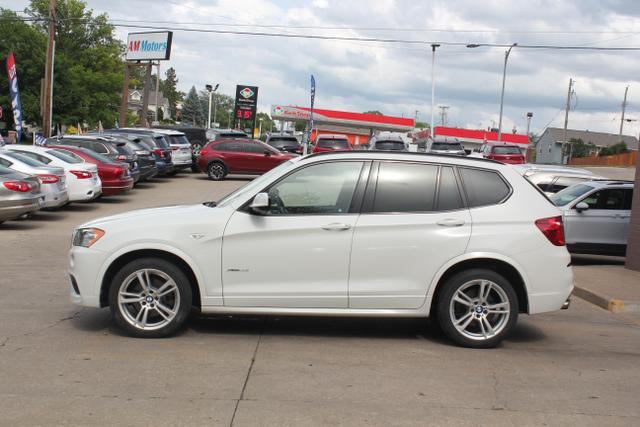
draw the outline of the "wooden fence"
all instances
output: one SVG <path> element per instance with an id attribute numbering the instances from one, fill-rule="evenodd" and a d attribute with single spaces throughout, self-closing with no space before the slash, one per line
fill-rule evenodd
<path id="1" fill-rule="evenodd" d="M 580 158 L 572 158 L 569 165 L 584 166 L 600 166 L 623 167 L 636 167 L 638 156 L 638 151 L 629 151 L 629 152 L 622 154 L 607 156 L 601 156 L 603 157 L 596 156 Z"/>

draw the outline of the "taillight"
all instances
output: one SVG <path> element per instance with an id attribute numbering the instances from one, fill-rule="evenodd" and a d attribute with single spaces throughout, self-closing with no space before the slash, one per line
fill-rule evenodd
<path id="1" fill-rule="evenodd" d="M 180 148 L 178 147 L 171 147 L 171 150 L 174 151 L 178 150 Z"/>
<path id="2" fill-rule="evenodd" d="M 92 176 L 92 174 L 90 172 L 86 171 L 75 171 L 73 170 L 69 172 L 74 175 L 79 179 L 84 179 L 91 178 Z"/>
<path id="3" fill-rule="evenodd" d="M 208 150 L 203 148 L 203 149 L 200 150 L 200 156 L 204 156 L 208 154 L 209 151 Z"/>
<path id="4" fill-rule="evenodd" d="M 33 187 L 31 183 L 20 181 L 6 181 L 5 183 L 4 181 L 4 186 L 8 189 L 12 191 L 21 192 L 26 192 L 31 191 Z"/>
<path id="5" fill-rule="evenodd" d="M 555 216 L 536 220 L 535 224 L 553 245 L 558 246 L 565 246 L 565 241 L 564 228 L 563 223 L 562 216 Z"/>
<path id="6" fill-rule="evenodd" d="M 55 175 L 47 174 L 38 174 L 37 176 L 41 183 L 42 184 L 53 184 L 59 182 L 59 177 Z"/>
<path id="7" fill-rule="evenodd" d="M 161 158 L 165 157 L 164 156 L 164 154 L 163 150 L 159 149 L 154 149 L 154 152 Z"/>
<path id="8" fill-rule="evenodd" d="M 119 155 L 118 155 L 116 159 L 119 160 L 126 160 L 126 156 L 121 154 Z"/>

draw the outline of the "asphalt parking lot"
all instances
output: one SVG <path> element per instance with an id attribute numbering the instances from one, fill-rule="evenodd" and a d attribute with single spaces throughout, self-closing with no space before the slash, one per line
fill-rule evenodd
<path id="1" fill-rule="evenodd" d="M 615 315 L 576 298 L 568 311 L 530 317 L 522 316 L 513 335 L 499 349 L 471 350 L 453 346 L 421 320 L 383 319 L 242 317 L 193 319 L 185 331 L 174 338 L 159 340 L 134 339 L 122 335 L 112 324 L 108 310 L 82 309 L 69 303 L 66 267 L 72 227 L 89 219 L 138 208 L 215 200 L 247 182 L 243 178 L 214 183 L 200 175 L 182 174 L 174 178 L 142 184 L 127 196 L 104 198 L 92 204 L 74 204 L 61 211 L 37 213 L 31 221 L 12 221 L 0 226 L 1 255 L 0 262 L 0 425 L 292 425 L 331 424 L 354 425 L 476 425 L 480 423 L 495 425 L 640 425 L 640 316 Z"/>

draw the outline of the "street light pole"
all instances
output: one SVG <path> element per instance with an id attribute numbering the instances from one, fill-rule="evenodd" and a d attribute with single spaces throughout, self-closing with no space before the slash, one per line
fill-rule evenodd
<path id="1" fill-rule="evenodd" d="M 499 117 L 498 132 L 498 143 L 501 143 L 502 129 L 503 108 L 505 88 L 507 62 L 511 51 L 513 47 L 517 46 L 517 43 L 513 43 L 505 53 L 505 57 L 503 71 L 502 88 L 501 92 L 500 109 Z"/>
<path id="2" fill-rule="evenodd" d="M 207 117 L 207 129 L 211 129 L 211 114 L 212 96 L 214 92 L 218 89 L 219 85 L 220 84 L 216 84 L 214 88 L 211 84 L 207 84 L 205 87 L 209 94 L 208 116 Z M 215 121 L 215 110 L 214 112 L 214 123 Z"/>
<path id="3" fill-rule="evenodd" d="M 431 78 L 431 108 L 430 131 L 430 135 L 433 139 L 434 135 L 434 115 L 435 93 L 435 76 L 434 72 L 435 62 L 435 52 L 437 47 L 440 47 L 440 44 L 434 44 L 436 43 L 432 44 L 431 43 L 432 51 Z"/>

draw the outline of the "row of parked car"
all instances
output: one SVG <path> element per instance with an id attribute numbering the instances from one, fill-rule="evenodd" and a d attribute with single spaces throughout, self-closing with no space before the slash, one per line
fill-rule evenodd
<path id="1" fill-rule="evenodd" d="M 43 145 L 7 145 L 0 148 L 0 222 L 30 215 L 40 209 L 58 209 L 72 202 L 88 202 L 102 196 L 123 194 L 131 190 L 136 183 L 158 176 L 172 175 L 181 170 L 194 168 L 195 157 L 184 133 L 168 129 L 123 128 L 109 130 L 105 132 L 85 135 L 67 135 L 47 139 Z"/>

